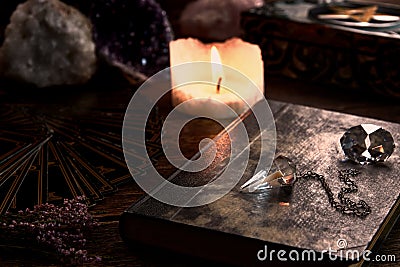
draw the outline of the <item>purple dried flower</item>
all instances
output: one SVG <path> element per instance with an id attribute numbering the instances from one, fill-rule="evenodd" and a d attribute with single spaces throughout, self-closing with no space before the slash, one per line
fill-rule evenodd
<path id="1" fill-rule="evenodd" d="M 81 203 L 85 198 L 79 198 L 70 200 L 66 199 L 59 207 L 49 203 L 37 205 L 31 210 L 19 211 L 15 214 L 8 213 L 0 217 L 0 237 L 4 240 L 9 240 L 13 238 L 27 246 L 31 246 L 35 244 L 41 245 L 43 249 L 53 251 L 60 256 L 61 261 L 68 264 L 87 263 L 92 263 L 101 257 L 88 257 L 87 252 L 84 248 L 86 241 L 83 235 L 89 231 L 98 224 L 88 212 L 88 208 L 85 203 Z M 29 240 L 33 243 L 29 245 Z"/>

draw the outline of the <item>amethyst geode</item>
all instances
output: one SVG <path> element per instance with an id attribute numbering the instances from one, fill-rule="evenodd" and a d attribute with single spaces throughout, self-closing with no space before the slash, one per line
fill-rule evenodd
<path id="1" fill-rule="evenodd" d="M 172 32 L 166 14 L 154 0 L 99 0 L 94 1 L 90 13 L 90 18 L 93 24 L 93 28 L 94 38 L 97 48 L 99 54 L 110 63 L 119 67 L 126 66 L 130 69 L 144 74 L 148 76 L 153 74 L 168 66 L 169 62 L 169 52 L 168 45 L 172 38 Z"/>

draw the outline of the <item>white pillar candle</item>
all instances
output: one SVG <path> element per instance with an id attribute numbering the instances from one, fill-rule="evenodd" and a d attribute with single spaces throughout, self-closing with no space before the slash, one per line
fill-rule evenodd
<path id="1" fill-rule="evenodd" d="M 176 106 L 186 101 L 190 100 L 181 111 L 193 115 L 205 115 L 211 118 L 220 119 L 230 118 L 238 115 L 231 113 L 226 109 L 225 105 L 227 105 L 239 115 L 262 99 L 264 91 L 264 81 L 263 62 L 261 56 L 261 51 L 258 46 L 245 42 L 238 38 L 234 38 L 222 43 L 217 43 L 205 44 L 195 39 L 190 38 L 188 39 L 181 39 L 170 42 L 170 55 L 172 91 L 172 105 Z M 197 65 L 188 65 L 186 69 L 178 68 L 173 67 L 185 63 L 190 63 L 193 62 L 199 62 L 218 63 L 223 64 L 206 64 L 201 68 Z M 211 65 L 211 68 L 204 67 Z"/>

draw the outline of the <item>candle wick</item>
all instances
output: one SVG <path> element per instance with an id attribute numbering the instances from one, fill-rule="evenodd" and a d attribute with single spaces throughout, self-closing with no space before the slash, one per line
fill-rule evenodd
<path id="1" fill-rule="evenodd" d="M 220 88 L 222 80 L 222 77 L 219 77 L 218 79 L 216 91 L 217 91 L 217 94 L 221 93 L 220 92 Z"/>

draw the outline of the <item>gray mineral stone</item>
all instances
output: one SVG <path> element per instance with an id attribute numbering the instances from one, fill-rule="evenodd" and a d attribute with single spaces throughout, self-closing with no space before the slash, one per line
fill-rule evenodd
<path id="1" fill-rule="evenodd" d="M 10 23 L 6 29 L 4 43 L 0 50 L 0 70 L 5 76 L 43 87 L 66 84 L 77 84 L 87 82 L 96 70 L 96 63 L 95 46 L 92 40 L 91 22 L 77 10 L 57 0 L 29 0 L 17 7 L 12 15 Z"/>

